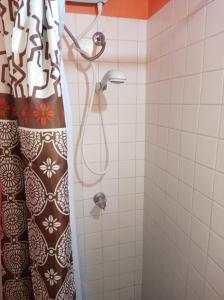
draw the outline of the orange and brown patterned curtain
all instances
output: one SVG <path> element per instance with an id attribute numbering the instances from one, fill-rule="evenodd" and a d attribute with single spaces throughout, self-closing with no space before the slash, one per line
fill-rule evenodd
<path id="1" fill-rule="evenodd" d="M 75 291 L 71 244 L 71 234 L 69 218 L 67 148 L 66 131 L 62 94 L 60 69 L 61 61 L 58 1 L 54 0 L 0 0 L 0 131 L 0 183 L 2 196 L 1 207 L 2 225 L 1 254 L 1 270 L 3 291 L 0 299 L 19 299 L 23 300 L 32 299 L 46 300 L 50 299 L 65 300 L 75 300 Z"/>

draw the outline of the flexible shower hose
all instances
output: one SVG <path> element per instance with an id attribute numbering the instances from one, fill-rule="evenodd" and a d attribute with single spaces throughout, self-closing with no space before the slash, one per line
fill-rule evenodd
<path id="1" fill-rule="evenodd" d="M 87 53 L 83 50 L 81 48 L 78 42 L 78 40 L 84 37 L 88 33 L 98 20 L 100 18 L 102 11 L 102 7 L 103 5 L 100 1 L 98 4 L 98 15 L 88 27 L 79 35 L 77 40 L 73 35 L 69 29 L 64 25 L 65 30 L 74 43 L 76 50 L 80 53 L 82 57 L 89 61 L 92 71 L 93 77 L 93 81 L 90 96 L 88 100 L 86 113 L 84 117 L 83 125 L 81 129 L 81 151 L 84 162 L 89 171 L 96 175 L 102 176 L 106 174 L 109 164 L 109 151 L 107 138 L 102 113 L 101 106 L 101 102 L 99 98 L 99 113 L 102 126 L 103 138 L 104 138 L 106 154 L 104 170 L 100 171 L 95 170 L 91 167 L 86 156 L 84 141 L 85 137 L 86 127 L 88 123 L 90 113 L 93 107 L 95 91 L 96 83 L 96 70 L 94 61 L 102 55 L 105 49 L 106 43 L 103 43 L 102 47 L 99 53 L 92 57 Z"/>
<path id="2" fill-rule="evenodd" d="M 107 138 L 102 113 L 101 106 L 101 102 L 99 98 L 99 111 L 100 119 L 102 126 L 103 138 L 104 138 L 106 154 L 105 163 L 104 169 L 101 171 L 94 170 L 90 165 L 86 157 L 84 141 L 87 123 L 88 125 L 89 115 L 93 107 L 94 97 L 95 93 L 96 79 L 96 75 L 95 64 L 92 62 L 90 62 L 91 68 L 92 68 L 93 78 L 92 88 L 87 106 L 87 110 L 84 118 L 83 127 L 81 133 L 81 150 L 84 162 L 86 166 L 93 174 L 103 176 L 101 175 L 105 175 L 108 169 L 109 163 L 109 151 Z"/>

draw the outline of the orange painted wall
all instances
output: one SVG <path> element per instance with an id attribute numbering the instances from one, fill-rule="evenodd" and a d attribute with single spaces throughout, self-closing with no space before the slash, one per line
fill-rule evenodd
<path id="1" fill-rule="evenodd" d="M 148 0 L 148 18 L 150 17 L 163 7 L 163 6 L 169 2 L 171 0 Z"/>
<path id="2" fill-rule="evenodd" d="M 108 3 L 104 7 L 103 11 L 103 15 L 108 16 L 124 17 L 129 18 L 143 19 L 147 19 L 151 16 L 170 0 L 108 0 Z M 77 13 L 92 14 L 96 14 L 96 5 L 92 5 L 76 3 L 69 3 L 69 0 L 65 7 L 67 12 Z"/>

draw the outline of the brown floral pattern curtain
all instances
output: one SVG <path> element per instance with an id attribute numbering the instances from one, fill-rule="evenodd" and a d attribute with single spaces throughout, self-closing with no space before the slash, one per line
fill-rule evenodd
<path id="1" fill-rule="evenodd" d="M 0 184 L 2 191 L 2 228 L 1 251 L 3 299 L 36 299 L 43 300 L 51 299 L 66 300 L 75 299 L 75 292 L 71 245 L 71 233 L 69 221 L 69 210 L 66 130 L 63 106 L 60 75 L 60 66 L 61 62 L 58 5 L 56 0 L 0 0 L 0 151 Z"/>

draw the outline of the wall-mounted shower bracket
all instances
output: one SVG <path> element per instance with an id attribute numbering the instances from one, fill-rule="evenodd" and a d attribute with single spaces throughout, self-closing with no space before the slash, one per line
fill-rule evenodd
<path id="1" fill-rule="evenodd" d="M 69 0 L 69 2 L 80 3 L 94 4 L 101 3 L 105 4 L 107 1 L 108 0 Z"/>

